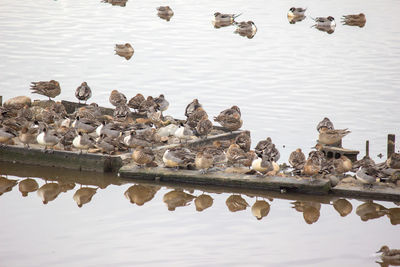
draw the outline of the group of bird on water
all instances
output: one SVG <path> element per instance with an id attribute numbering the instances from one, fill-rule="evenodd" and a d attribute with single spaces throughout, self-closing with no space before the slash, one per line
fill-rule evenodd
<path id="1" fill-rule="evenodd" d="M 218 140 L 198 148 L 191 148 L 186 144 L 193 139 L 205 139 L 216 130 L 202 105 L 196 98 L 188 104 L 185 111 L 186 120 L 178 120 L 162 113 L 169 108 L 169 103 L 163 95 L 154 98 L 149 95 L 146 99 L 140 92 L 128 100 L 123 93 L 113 89 L 109 97 L 109 102 L 114 106 L 113 115 L 105 115 L 97 104 L 86 105 L 86 101 L 91 97 L 92 93 L 87 83 L 83 82 L 76 90 L 75 95 L 79 102 L 85 102 L 71 114 L 67 114 L 65 106 L 60 102 L 50 100 L 61 93 L 60 83 L 52 80 L 31 83 L 31 91 L 48 97 L 50 101 L 41 101 L 46 104 L 43 108 L 39 105 L 30 106 L 30 98 L 24 97 L 28 102 L 13 103 L 12 99 L 5 102 L 0 111 L 0 144 L 14 144 L 16 140 L 28 147 L 35 142 L 42 146 L 46 152 L 48 147 L 57 149 L 86 151 L 112 154 L 132 152 L 132 159 L 139 166 L 159 166 L 161 161 L 165 167 L 174 168 L 197 169 L 204 173 L 213 170 L 222 170 L 236 172 L 235 168 L 242 167 L 248 168 L 247 174 L 288 176 L 285 166 L 279 166 L 280 153 L 270 137 L 258 142 L 252 151 L 249 131 L 236 132 L 237 136 L 230 140 Z M 393 153 L 386 162 L 377 164 L 367 156 L 354 163 L 342 153 L 338 158 L 326 158 L 324 147 L 337 146 L 350 131 L 346 129 L 336 129 L 327 117 L 317 124 L 318 142 L 306 158 L 300 147 L 290 154 L 289 161 L 292 168 L 290 175 L 302 175 L 312 177 L 322 177 L 329 174 L 339 176 L 351 171 L 356 173 L 356 178 L 361 182 L 371 186 L 378 181 L 389 181 L 397 183 L 398 169 L 400 169 L 400 153 Z M 220 124 L 224 130 L 231 133 L 240 129 L 243 123 L 240 107 L 234 105 L 214 117 L 214 121 Z M 166 144 L 176 144 L 167 150 L 158 159 L 154 148 Z M 132 118 L 131 113 L 135 114 L 136 119 Z"/>

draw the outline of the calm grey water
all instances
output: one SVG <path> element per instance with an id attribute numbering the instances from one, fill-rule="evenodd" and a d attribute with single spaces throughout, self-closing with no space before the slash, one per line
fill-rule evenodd
<path id="1" fill-rule="evenodd" d="M 400 91 L 400 19 L 398 13 L 400 2 L 396 0 L 370 1 L 304 1 L 296 3 L 285 1 L 270 3 L 258 0 L 249 2 L 237 1 L 155 1 L 129 0 L 124 8 L 97 1 L 21 1 L 1 0 L 0 5 L 0 94 L 5 99 L 18 95 L 30 95 L 29 86 L 31 81 L 56 79 L 61 83 L 62 93 L 57 99 L 74 100 L 74 90 L 83 81 L 87 81 L 94 93 L 91 101 L 109 107 L 108 96 L 112 89 L 118 89 L 130 97 L 139 92 L 153 96 L 164 93 L 171 103 L 168 114 L 182 118 L 185 105 L 197 97 L 211 117 L 236 103 L 241 109 L 245 128 L 251 131 L 254 143 L 270 135 L 281 151 L 281 162 L 286 161 L 290 152 L 301 146 L 306 153 L 318 137 L 314 126 L 327 115 L 338 128 L 348 128 L 353 132 L 342 141 L 345 147 L 364 151 L 364 140 L 370 140 L 372 157 L 385 152 L 386 135 L 393 132 L 399 136 Z M 215 205 L 202 213 L 196 212 L 193 205 L 170 212 L 161 201 L 168 189 L 162 188 L 152 201 L 141 207 L 133 206 L 122 196 L 128 185 L 111 186 L 95 195 L 93 202 L 79 210 L 72 199 L 73 192 L 66 192 L 45 207 L 34 194 L 23 200 L 16 189 L 0 197 L 1 223 L 0 266 L 55 265 L 96 265 L 123 264 L 193 266 L 220 265 L 279 265 L 370 266 L 375 264 L 373 253 L 383 244 L 400 247 L 398 239 L 399 228 L 384 219 L 362 222 L 353 210 L 361 203 L 352 199 L 353 213 L 342 219 L 329 205 L 322 205 L 320 220 L 311 226 L 305 223 L 300 213 L 295 212 L 287 200 L 273 201 L 270 214 L 261 221 L 255 220 L 248 211 L 232 213 L 227 210 L 224 202 L 228 195 L 213 195 Z M 215 29 L 211 22 L 215 11 L 244 14 L 237 20 L 253 20 L 259 29 L 252 40 L 233 33 L 234 27 Z M 287 23 L 286 12 L 293 4 L 308 7 L 307 14 L 312 17 L 333 15 L 338 25 L 331 35 L 310 27 L 313 23 L 309 17 L 294 25 Z M 340 15 L 366 13 L 367 23 L 363 28 L 340 25 Z M 130 42 L 136 51 L 130 60 L 114 55 L 114 44 Z M 176 12 L 169 22 L 156 16 L 156 6 L 169 5 Z"/>

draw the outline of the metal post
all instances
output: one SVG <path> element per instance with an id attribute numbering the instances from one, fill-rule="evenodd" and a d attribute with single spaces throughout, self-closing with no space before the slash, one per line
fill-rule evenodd
<path id="1" fill-rule="evenodd" d="M 393 134 L 388 134 L 387 145 L 387 158 L 390 158 L 391 156 L 395 151 L 395 135 Z"/>

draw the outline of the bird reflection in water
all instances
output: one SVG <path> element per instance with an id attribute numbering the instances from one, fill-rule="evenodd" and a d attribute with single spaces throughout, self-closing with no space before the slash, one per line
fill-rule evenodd
<path id="1" fill-rule="evenodd" d="M 97 190 L 97 188 L 84 187 L 79 189 L 78 189 L 73 196 L 74 201 L 76 202 L 79 208 L 80 208 L 85 204 L 89 203 L 92 199 L 92 197 L 96 194 Z"/>
<path id="2" fill-rule="evenodd" d="M 57 197 L 61 192 L 61 188 L 59 184 L 57 183 L 46 183 L 37 190 L 38 197 L 39 196 L 42 200 L 43 204 L 47 204 L 50 201 L 52 201 L 57 198 Z"/>
<path id="3" fill-rule="evenodd" d="M 204 194 L 201 195 L 197 197 L 196 198 L 194 202 L 195 202 L 196 210 L 200 212 L 212 206 L 213 204 L 213 199 L 210 195 Z"/>
<path id="4" fill-rule="evenodd" d="M 396 225 L 400 224 L 400 208 L 388 208 L 386 212 L 387 217 L 389 218 L 392 225 Z"/>
<path id="5" fill-rule="evenodd" d="M 125 191 L 124 195 L 130 202 L 131 203 L 140 206 L 144 205 L 147 202 L 153 199 L 155 195 L 160 188 L 161 187 L 155 186 L 134 185 L 130 187 Z"/>
<path id="6" fill-rule="evenodd" d="M 250 206 L 246 201 L 246 200 L 239 195 L 232 195 L 226 200 L 226 204 L 228 208 L 231 212 L 235 212 L 244 210 L 248 207 Z"/>
<path id="7" fill-rule="evenodd" d="M 383 206 L 372 201 L 366 201 L 368 202 L 364 203 L 357 207 L 356 212 L 356 214 L 360 217 L 362 221 L 367 221 L 371 219 L 376 219 L 381 217 L 385 215 L 387 211 L 387 209 Z"/>
<path id="8" fill-rule="evenodd" d="M 58 182 L 60 186 L 60 191 L 64 193 L 66 193 L 66 192 L 75 188 L 75 183 L 66 183 Z"/>
<path id="9" fill-rule="evenodd" d="M 353 208 L 351 203 L 348 200 L 344 199 L 338 199 L 333 202 L 333 206 L 335 210 L 339 213 L 341 217 L 344 217 L 351 213 Z"/>
<path id="10" fill-rule="evenodd" d="M 303 213 L 303 217 L 306 223 L 308 224 L 312 224 L 318 221 L 320 214 L 321 204 L 316 202 L 308 201 L 295 201 L 295 202 L 290 203 L 294 205 L 293 208 L 298 211 Z"/>
<path id="11" fill-rule="evenodd" d="M 295 24 L 295 23 L 303 21 L 306 17 L 307 16 L 302 15 L 304 16 L 300 16 L 290 17 L 288 15 L 288 20 L 290 24 Z"/>
<path id="12" fill-rule="evenodd" d="M 190 202 L 196 197 L 190 194 L 188 194 L 182 191 L 174 190 L 173 191 L 166 193 L 163 198 L 163 202 L 167 204 L 168 208 L 168 210 L 173 211 L 177 208 L 175 207 L 181 207 L 189 205 Z"/>
<path id="13" fill-rule="evenodd" d="M 268 215 L 270 210 L 270 204 L 264 200 L 256 200 L 251 209 L 253 216 L 254 216 L 258 219 L 256 220 L 260 220 Z"/>
<path id="14" fill-rule="evenodd" d="M 11 191 L 14 186 L 17 185 L 18 181 L 19 180 L 15 180 L 9 179 L 5 177 L 0 176 L 0 197 L 3 193 Z"/>
<path id="15" fill-rule="evenodd" d="M 116 44 L 114 50 L 116 55 L 119 55 L 120 57 L 124 57 L 127 61 L 128 60 L 133 56 L 134 52 L 134 50 L 131 44 L 127 43 L 125 44 Z"/>
<path id="16" fill-rule="evenodd" d="M 157 13 L 158 16 L 162 19 L 168 21 L 170 21 L 171 17 L 172 19 L 173 14 L 163 14 Z"/>
<path id="17" fill-rule="evenodd" d="M 214 28 L 219 29 L 217 28 L 225 27 L 229 26 L 233 24 L 233 22 L 225 21 L 217 21 L 213 20 L 212 23 L 214 27 Z"/>
<path id="18" fill-rule="evenodd" d="M 362 13 L 361 13 L 357 15 L 346 15 L 342 16 L 342 20 L 341 21 L 343 25 L 352 26 L 357 26 L 361 28 L 365 26 L 366 22 L 366 18 L 364 14 Z"/>
<path id="19" fill-rule="evenodd" d="M 171 18 L 174 14 L 173 10 L 168 6 L 161 6 L 157 8 L 157 15 L 162 19 L 167 20 L 165 21 L 170 21 Z"/>
<path id="20" fill-rule="evenodd" d="M 114 6 L 116 6 L 125 7 L 128 0 L 104 0 L 101 2 L 106 3 L 108 3 Z"/>
<path id="21" fill-rule="evenodd" d="M 243 21 L 239 23 L 235 23 L 237 26 L 236 30 L 233 32 L 238 34 L 249 39 L 252 39 L 255 35 L 257 32 L 257 28 L 254 23 L 253 21 Z"/>
<path id="22" fill-rule="evenodd" d="M 21 193 L 23 197 L 29 196 L 28 195 L 28 193 L 34 192 L 38 190 L 39 186 L 35 179 L 26 178 L 28 179 L 25 179 L 20 182 L 19 183 L 19 190 Z"/>
<path id="23" fill-rule="evenodd" d="M 335 31 L 335 27 L 329 26 L 324 26 L 314 25 L 314 27 L 320 31 L 327 32 L 329 34 L 331 34 Z"/>

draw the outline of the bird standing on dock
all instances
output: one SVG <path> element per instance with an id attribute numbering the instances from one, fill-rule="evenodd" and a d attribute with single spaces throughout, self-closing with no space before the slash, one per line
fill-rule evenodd
<path id="1" fill-rule="evenodd" d="M 78 115 L 75 120 L 72 124 L 71 126 L 77 130 L 85 133 L 91 133 L 95 131 L 97 127 L 95 121 L 90 121 L 92 120 L 82 118 L 82 120 Z"/>
<path id="2" fill-rule="evenodd" d="M 190 151 L 189 149 L 182 147 L 179 147 L 175 148 L 167 149 L 163 155 L 163 160 L 165 167 L 174 168 L 183 167 L 181 168 L 186 168 L 190 165 L 193 165 L 195 160 L 195 154 Z"/>
<path id="3" fill-rule="evenodd" d="M 241 128 L 243 121 L 241 118 L 241 112 L 238 106 L 232 106 L 231 108 L 224 110 L 216 117 L 214 117 L 214 121 L 218 122 L 224 128 L 232 132 L 237 130 Z"/>
<path id="4" fill-rule="evenodd" d="M 376 168 L 372 167 L 366 167 L 368 168 L 361 167 L 356 173 L 355 178 L 356 176 L 356 179 L 370 188 L 372 188 L 375 183 L 377 182 L 378 178 L 377 179 L 378 174 L 378 170 Z"/>
<path id="5" fill-rule="evenodd" d="M 206 111 L 201 107 L 198 107 L 197 109 L 190 113 L 185 123 L 190 126 L 191 129 L 195 129 L 200 121 L 204 119 L 208 119 L 208 115 Z"/>
<path id="6" fill-rule="evenodd" d="M 45 148 L 44 150 L 46 151 L 48 146 L 53 147 L 60 141 L 60 137 L 59 139 L 54 132 L 49 132 L 47 128 L 45 127 L 44 127 L 41 133 L 36 138 L 39 145 L 45 146 Z"/>
<path id="7" fill-rule="evenodd" d="M 28 148 L 30 148 L 29 144 L 33 143 L 36 139 L 38 131 L 38 128 L 32 128 L 25 126 L 21 129 L 21 131 L 18 137 L 22 144 L 23 142 L 25 148 L 25 144 Z"/>
<path id="8" fill-rule="evenodd" d="M 203 150 L 203 151 L 198 152 L 195 159 L 195 165 L 197 169 L 199 169 L 202 174 L 205 174 L 208 170 L 210 168 L 213 166 L 214 160 L 213 154 L 207 152 L 207 150 Z"/>
<path id="9" fill-rule="evenodd" d="M 293 168 L 297 171 L 298 171 L 303 169 L 306 162 L 306 159 L 304 154 L 301 149 L 302 148 L 297 148 L 296 150 L 291 153 L 289 158 L 289 162 Z"/>
<path id="10" fill-rule="evenodd" d="M 33 82 L 31 83 L 31 87 L 32 93 L 40 94 L 46 96 L 51 100 L 51 98 L 55 98 L 57 96 L 61 93 L 61 89 L 59 84 L 57 81 L 53 80 L 49 81 L 45 81 Z"/>
<path id="11" fill-rule="evenodd" d="M 140 147 L 135 148 L 134 152 L 132 154 L 132 158 L 134 161 L 136 163 L 141 167 L 145 165 L 149 164 L 153 162 L 155 158 L 155 156 L 153 152 L 150 148 L 146 147 L 138 146 Z"/>
<path id="12" fill-rule="evenodd" d="M 245 131 L 241 133 L 235 138 L 235 143 L 238 144 L 241 149 L 246 152 L 250 151 L 251 143 L 250 133 L 249 131 Z"/>
<path id="13" fill-rule="evenodd" d="M 145 100 L 144 96 L 142 94 L 138 93 L 138 94 L 130 99 L 128 103 L 128 105 L 129 107 L 134 109 L 137 113 L 142 102 L 146 101 Z"/>
<path id="14" fill-rule="evenodd" d="M 86 134 L 85 135 L 82 131 L 78 131 L 78 135 L 73 139 L 73 146 L 78 149 L 80 150 L 80 154 L 82 154 L 82 150 L 87 150 L 94 147 L 94 140 Z"/>
<path id="15" fill-rule="evenodd" d="M 109 100 L 109 101 L 113 106 L 117 107 L 123 104 L 125 104 L 127 103 L 127 99 L 125 95 L 117 90 L 113 90 L 110 95 Z"/>
<path id="16" fill-rule="evenodd" d="M 198 110 L 196 109 L 203 106 L 199 103 L 198 99 L 194 99 L 193 101 L 186 106 L 185 111 L 185 116 L 188 117 L 196 110 Z"/>
<path id="17" fill-rule="evenodd" d="M 161 111 L 162 112 L 168 109 L 169 105 L 169 103 L 165 98 L 163 94 L 160 94 L 159 97 L 154 98 L 154 101 L 157 105 L 157 109 Z"/>
<path id="18" fill-rule="evenodd" d="M 16 135 L 13 130 L 12 130 L 7 127 L 6 128 L 2 127 L 4 128 L 0 128 L 0 144 L 4 144 L 9 142 L 13 139 L 12 138 L 16 137 Z"/>
<path id="19" fill-rule="evenodd" d="M 84 82 L 76 89 L 75 94 L 76 97 L 79 101 L 79 105 L 81 101 L 85 101 L 85 105 L 87 101 L 92 95 L 92 92 L 90 88 L 87 84 L 88 83 Z"/>
<path id="20" fill-rule="evenodd" d="M 347 129 L 339 129 L 335 130 L 333 129 L 329 129 L 325 127 L 322 127 L 321 129 L 320 127 L 318 141 L 320 144 L 329 145 L 334 145 L 340 142 L 342 139 L 344 137 L 351 132 Z"/>
<path id="21" fill-rule="evenodd" d="M 381 247 L 379 251 L 375 252 L 378 253 L 382 253 L 381 255 L 381 259 L 385 261 L 392 261 L 393 263 L 396 262 L 400 264 L 400 249 L 389 249 L 389 247 L 385 245 Z"/>
<path id="22" fill-rule="evenodd" d="M 205 137 L 205 139 L 207 139 L 207 135 L 210 134 L 213 127 L 212 122 L 207 118 L 202 118 L 198 123 L 196 127 L 195 128 L 196 134 L 201 137 Z"/>

